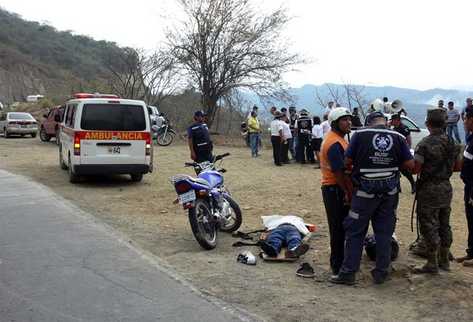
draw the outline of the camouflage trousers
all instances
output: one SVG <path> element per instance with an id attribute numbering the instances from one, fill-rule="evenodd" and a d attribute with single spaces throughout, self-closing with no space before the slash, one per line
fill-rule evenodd
<path id="1" fill-rule="evenodd" d="M 449 221 L 451 209 L 450 207 L 440 208 L 422 207 L 419 203 L 417 209 L 418 219 L 419 217 L 420 232 L 425 243 L 426 252 L 431 254 L 436 251 L 440 247 L 445 248 L 449 248 L 452 243 L 452 233 Z"/>

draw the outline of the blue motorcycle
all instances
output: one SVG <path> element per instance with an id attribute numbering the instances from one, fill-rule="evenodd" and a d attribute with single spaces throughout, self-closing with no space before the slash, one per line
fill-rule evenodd
<path id="1" fill-rule="evenodd" d="M 215 248 L 217 244 L 217 231 L 231 232 L 235 231 L 241 226 L 242 220 L 242 214 L 239 206 L 236 201 L 232 198 L 229 191 L 225 188 L 223 174 L 227 171 L 223 168 L 217 169 L 216 162 L 230 155 L 229 152 L 215 157 L 213 162 L 194 163 L 185 163 L 185 167 L 193 167 L 196 173 L 197 177 L 193 177 L 188 175 L 178 175 L 171 178 L 171 182 L 174 186 L 178 197 L 177 201 L 187 210 L 192 231 L 197 241 L 204 249 L 209 250 Z"/>

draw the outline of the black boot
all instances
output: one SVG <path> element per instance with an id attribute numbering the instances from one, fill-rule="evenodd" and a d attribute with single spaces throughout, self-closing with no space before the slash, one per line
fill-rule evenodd
<path id="1" fill-rule="evenodd" d="M 340 273 L 337 275 L 332 276 L 329 280 L 332 283 L 337 284 L 354 285 L 355 283 L 355 274 L 353 273 Z"/>

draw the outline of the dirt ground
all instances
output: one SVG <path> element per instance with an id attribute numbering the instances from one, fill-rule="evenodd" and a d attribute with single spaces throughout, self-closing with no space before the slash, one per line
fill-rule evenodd
<path id="1" fill-rule="evenodd" d="M 320 172 L 309 165 L 290 164 L 277 169 L 271 164 L 271 150 L 264 150 L 262 158 L 252 159 L 247 148 L 216 146 L 216 153 L 228 152 L 232 154 L 224 163 L 226 184 L 243 210 L 244 222 L 241 230 L 251 230 L 261 227 L 260 215 L 294 213 L 317 225 L 318 231 L 311 244 L 311 250 L 299 261 L 309 261 L 314 267 L 317 275 L 316 279 L 303 279 L 294 275 L 299 263 L 269 263 L 258 261 L 257 266 L 247 266 L 236 262 L 237 253 L 246 248 L 234 248 L 230 245 L 237 240 L 226 234 L 220 233 L 218 247 L 211 251 L 203 251 L 194 239 L 185 212 L 178 206 L 173 204 L 175 193 L 168 179 L 178 173 L 192 174 L 192 169 L 182 167 L 188 159 L 188 151 L 185 145 L 178 144 L 167 147 L 155 147 L 155 163 L 157 171 L 144 177 L 143 183 L 131 183 L 128 177 L 95 178 L 76 185 L 68 183 L 66 172 L 59 169 L 57 146 L 53 143 L 43 143 L 36 139 L 6 138 L 0 137 L 0 168 L 30 177 L 47 186 L 114 228 L 129 236 L 130 241 L 155 254 L 181 275 L 205 293 L 247 310 L 267 320 L 286 321 L 473 321 L 473 269 L 454 263 L 450 273 L 442 273 L 437 277 L 411 276 L 407 267 L 424 261 L 407 253 L 408 244 L 417 237 L 410 230 L 410 210 L 413 199 L 409 193 L 401 193 L 397 234 L 401 244 L 401 256 L 393 265 L 392 279 L 383 285 L 373 285 L 369 271 L 374 266 L 364 255 L 358 284 L 353 287 L 333 285 L 327 282 L 329 275 L 328 255 L 329 249 L 328 229 L 320 191 Z M 464 217 L 461 181 L 456 173 L 453 180 L 455 190 L 451 220 L 454 236 L 452 251 L 457 257 L 463 255 L 466 242 L 466 222 Z M 409 191 L 407 181 L 403 179 L 404 191 Z M 259 250 L 248 246 L 256 254 Z"/>

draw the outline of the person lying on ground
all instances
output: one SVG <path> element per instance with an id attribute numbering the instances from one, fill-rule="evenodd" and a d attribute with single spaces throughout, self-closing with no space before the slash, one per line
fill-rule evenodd
<path id="1" fill-rule="evenodd" d="M 280 252 L 282 247 L 287 247 L 286 256 L 288 258 L 295 258 L 299 257 L 307 252 L 309 248 L 309 245 L 302 242 L 303 237 L 309 234 L 309 231 L 301 217 L 290 215 L 284 216 L 276 215 L 270 216 L 262 216 L 263 223 L 268 231 L 266 239 L 261 242 L 261 249 L 270 257 L 277 257 Z"/>

